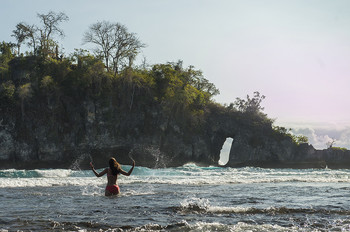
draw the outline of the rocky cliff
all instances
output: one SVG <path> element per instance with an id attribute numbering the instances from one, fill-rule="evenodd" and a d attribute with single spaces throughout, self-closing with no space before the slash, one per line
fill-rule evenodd
<path id="1" fill-rule="evenodd" d="M 217 159 L 210 150 L 211 143 L 208 137 L 187 130 L 185 125 L 177 124 L 175 120 L 169 120 L 168 116 L 163 114 L 156 108 L 143 109 L 138 108 L 133 111 L 119 111 L 113 107 L 104 107 L 95 102 L 86 101 L 81 105 L 72 105 L 68 102 L 62 101 L 60 106 L 66 110 L 56 110 L 55 113 L 39 105 L 33 106 L 26 111 L 26 115 L 23 121 L 20 112 L 12 112 L 2 115 L 0 127 L 0 168 L 69 168 L 80 163 L 82 168 L 87 168 L 91 159 L 98 166 L 106 166 L 109 157 L 114 156 L 122 163 L 130 163 L 130 157 L 136 160 L 138 165 L 156 168 L 161 167 L 182 165 L 188 162 L 199 162 L 205 164 L 216 164 Z"/>
<path id="2" fill-rule="evenodd" d="M 155 109 L 148 109 L 125 112 L 119 112 L 112 108 L 105 108 L 91 101 L 86 101 L 83 105 L 77 106 L 67 104 L 62 101 L 66 113 L 58 115 L 45 110 L 40 110 L 40 106 L 27 111 L 25 121 L 18 113 L 16 118 L 10 113 L 2 116 L 0 127 L 0 168 L 88 168 L 88 164 L 92 159 L 97 167 L 102 167 L 106 166 L 108 158 L 114 156 L 123 164 L 130 164 L 130 158 L 136 159 L 137 165 L 155 168 L 178 166 L 190 162 L 194 162 L 200 165 L 218 165 L 220 151 L 226 138 L 231 136 L 234 140 L 231 149 L 229 162 L 226 166 L 234 167 L 249 166 L 284 168 L 338 168 L 350 168 L 350 151 L 330 149 L 324 150 L 315 150 L 312 145 L 304 144 L 298 145 L 294 143 L 290 137 L 281 135 L 275 132 L 269 124 L 252 125 L 250 120 L 237 118 L 237 115 L 223 110 L 220 106 L 213 105 L 206 110 L 203 124 L 197 131 L 189 130 L 185 123 L 171 120 Z"/>
<path id="3" fill-rule="evenodd" d="M 319 151 L 307 144 L 297 144 L 288 134 L 272 129 L 272 121 L 260 112 L 259 93 L 248 101 L 240 100 L 238 109 L 231 105 L 227 107 L 214 103 L 210 98 L 217 92 L 216 88 L 197 71 L 190 67 L 184 70 L 182 63 L 154 65 L 151 69 L 135 70 L 126 69 L 116 77 L 108 73 L 101 61 L 90 56 L 79 56 L 76 64 L 69 59 L 55 60 L 37 56 L 12 58 L 0 71 L 0 168 L 88 168 L 89 161 L 94 161 L 96 167 L 105 167 L 110 156 L 116 157 L 118 161 L 124 164 L 131 163 L 130 158 L 134 158 L 138 165 L 156 168 L 182 165 L 189 162 L 194 162 L 200 165 L 218 165 L 221 149 L 227 137 L 234 138 L 227 166 L 234 167 L 246 166 L 310 168 L 350 168 L 350 153 L 346 150 L 330 149 Z"/>

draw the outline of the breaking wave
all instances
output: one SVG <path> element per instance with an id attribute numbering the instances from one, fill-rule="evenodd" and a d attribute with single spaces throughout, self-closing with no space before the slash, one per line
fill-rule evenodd
<path id="1" fill-rule="evenodd" d="M 201 167 L 192 164 L 188 164 L 181 167 L 175 168 L 167 168 L 153 169 L 142 167 L 136 167 L 132 175 L 128 179 L 122 176 L 118 179 L 124 183 L 138 183 L 161 184 L 188 185 L 211 185 L 234 184 L 271 183 L 297 182 L 302 183 L 350 183 L 350 170 L 309 169 L 270 169 L 254 168 L 250 167 L 246 168 Z M 49 186 L 56 185 L 60 186 L 93 184 L 94 185 L 102 184 L 101 178 L 96 178 L 93 173 L 89 170 L 52 169 L 19 170 L 13 169 L 0 170 L 0 187 L 15 187 L 38 186 Z M 123 166 L 124 170 L 128 170 L 131 166 Z"/>

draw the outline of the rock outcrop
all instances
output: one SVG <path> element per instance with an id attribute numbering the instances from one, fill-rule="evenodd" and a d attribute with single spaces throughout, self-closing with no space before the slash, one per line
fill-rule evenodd
<path id="1" fill-rule="evenodd" d="M 110 156 L 114 156 L 123 164 L 131 163 L 130 158 L 136 159 L 137 165 L 157 168 L 179 166 L 189 162 L 194 162 L 200 165 L 218 165 L 220 151 L 224 142 L 227 137 L 233 137 L 233 141 L 229 161 L 226 166 L 235 167 L 250 166 L 284 168 L 350 168 L 350 152 L 346 150 L 338 150 L 334 149 L 318 150 L 307 144 L 296 145 L 290 137 L 281 135 L 275 132 L 269 123 L 256 125 L 251 124 L 251 120 L 237 118 L 237 115 L 224 111 L 220 106 L 213 106 L 205 112 L 202 126 L 195 131 L 176 120 L 170 120 L 154 108 L 141 111 L 118 112 L 111 108 L 100 107 L 92 102 L 86 102 L 81 106 L 74 106 L 62 101 L 65 114 L 57 115 L 40 110 L 40 106 L 27 112 L 24 122 L 21 116 L 13 117 L 9 114 L 2 116 L 0 127 L 0 168 L 88 168 L 88 164 L 92 159 L 97 167 L 105 167 Z"/>
<path id="2" fill-rule="evenodd" d="M 211 99 L 219 92 L 214 85 L 204 78 L 199 70 L 194 70 L 192 66 L 184 68 L 181 62 L 154 65 L 150 68 L 135 69 L 126 66 L 118 75 L 107 70 L 101 60 L 81 51 L 66 59 L 53 59 L 40 52 L 36 55 L 14 57 L 9 45 L 0 53 L 0 137 L 0 168 L 88 168 L 89 161 L 94 161 L 96 167 L 105 167 L 110 156 L 116 157 L 118 161 L 124 164 L 131 163 L 130 157 L 135 159 L 138 165 L 156 168 L 182 165 L 189 162 L 194 162 L 200 165 L 218 165 L 222 146 L 227 137 L 233 138 L 233 142 L 228 166 L 233 167 L 247 166 L 309 168 L 348 168 L 350 164 L 349 151 L 342 149 L 315 150 L 310 144 L 296 144 L 292 137 L 283 130 L 272 129 L 272 121 L 262 114 L 260 104 L 263 97 L 256 91 L 253 98 L 241 99 L 237 102 L 226 107 L 215 103 Z"/>

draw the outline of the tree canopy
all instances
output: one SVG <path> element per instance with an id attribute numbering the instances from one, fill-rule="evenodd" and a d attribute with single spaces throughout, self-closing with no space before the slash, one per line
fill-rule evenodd
<path id="1" fill-rule="evenodd" d="M 106 21 L 101 21 L 103 22 L 98 22 L 91 25 L 84 35 L 83 40 L 84 43 L 92 43 L 96 45 L 95 52 L 96 55 L 103 58 L 106 65 L 107 71 L 113 71 L 114 75 L 118 74 L 121 69 L 126 66 L 131 67 L 136 57 L 140 51 L 145 45 L 137 38 L 136 34 L 128 32 L 127 27 L 119 23 L 113 23 Z"/>

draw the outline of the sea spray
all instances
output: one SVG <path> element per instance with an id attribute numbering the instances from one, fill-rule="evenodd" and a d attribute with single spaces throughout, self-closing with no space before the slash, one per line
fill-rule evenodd
<path id="1" fill-rule="evenodd" d="M 155 194 L 154 180 L 157 179 L 161 180 L 162 178 L 158 176 L 159 172 L 155 171 L 157 170 L 166 168 L 168 163 L 171 162 L 160 150 L 158 147 L 152 146 L 138 145 L 131 149 L 129 153 L 128 154 L 129 158 L 133 160 L 133 156 L 138 153 L 145 153 L 149 155 L 153 158 L 154 162 L 154 166 L 150 169 L 147 171 L 148 175 L 149 176 L 144 176 L 141 181 L 146 184 L 141 187 L 135 190 L 137 192 L 132 195 L 137 194 Z M 147 189 L 146 193 L 145 189 Z"/>
<path id="2" fill-rule="evenodd" d="M 96 185 L 90 185 L 86 186 L 81 186 L 81 189 L 82 195 L 89 196 L 100 196 L 104 195 L 104 188 L 100 187 Z"/>
<path id="3" fill-rule="evenodd" d="M 184 200 L 185 201 L 180 202 L 181 208 L 180 206 L 180 211 L 184 213 L 200 213 L 205 212 L 209 209 L 210 205 L 210 203 L 208 199 L 199 198 L 193 197 L 189 198 Z"/>
<path id="4" fill-rule="evenodd" d="M 81 170 L 81 163 L 88 158 L 90 159 L 90 162 L 92 162 L 92 156 L 90 154 L 84 153 L 80 155 L 73 161 L 74 162 L 70 165 L 69 169 L 74 170 Z"/>
<path id="5" fill-rule="evenodd" d="M 147 162 L 149 162 L 153 161 L 155 163 L 151 167 L 156 169 L 160 168 L 164 168 L 168 167 L 168 164 L 172 163 L 172 161 L 174 157 L 170 158 L 163 154 L 159 147 L 150 145 L 136 145 L 136 146 L 132 148 L 128 154 L 128 155 L 132 160 L 133 158 L 132 157 L 150 158 L 152 160 Z"/>
<path id="6" fill-rule="evenodd" d="M 162 153 L 159 148 L 160 147 L 149 146 L 144 148 L 154 159 L 155 160 L 155 164 L 153 168 L 165 168 L 167 167 L 169 163 L 171 163 L 173 158 L 170 158 Z"/>

